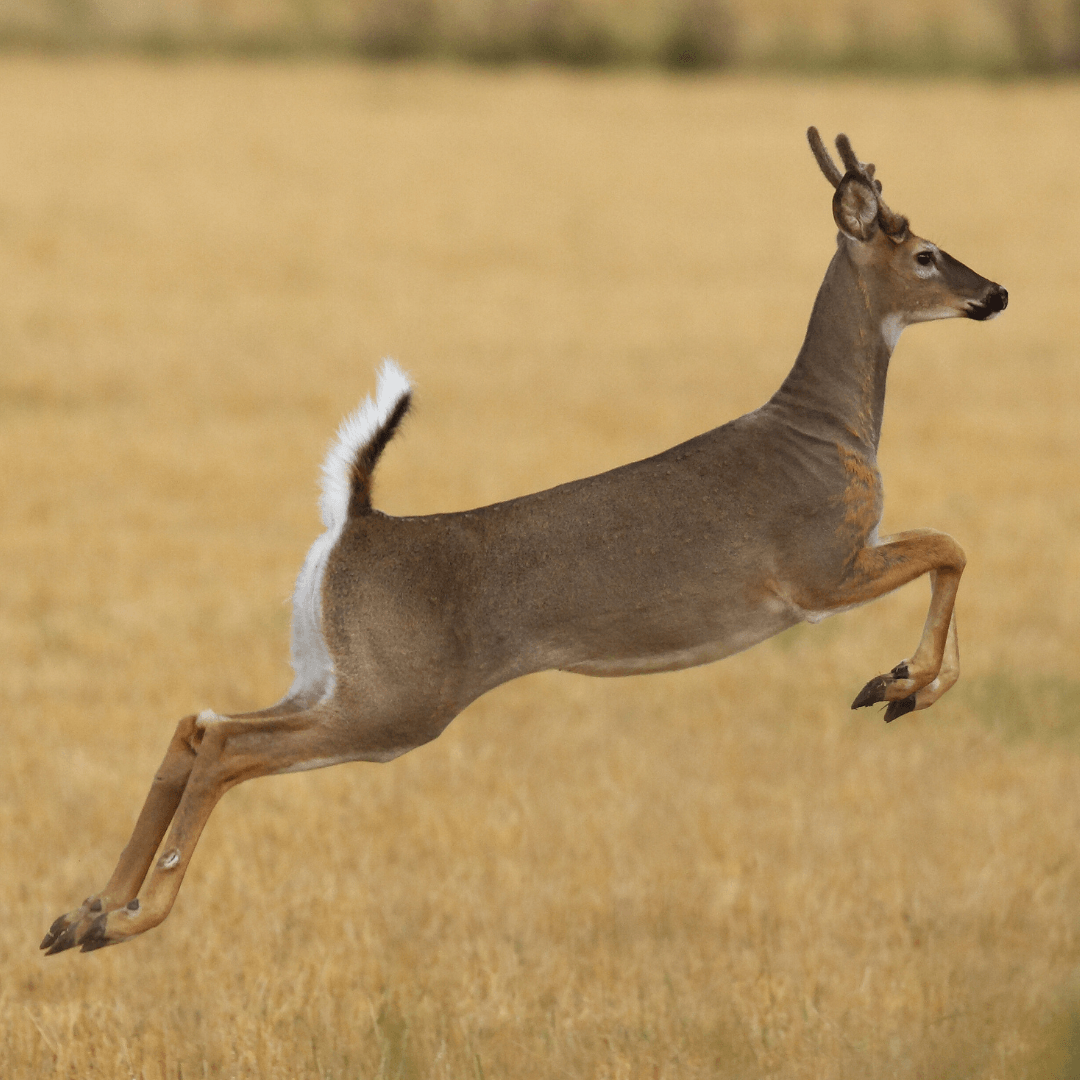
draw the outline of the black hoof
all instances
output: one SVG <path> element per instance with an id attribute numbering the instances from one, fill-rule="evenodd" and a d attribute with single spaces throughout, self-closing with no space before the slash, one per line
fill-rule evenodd
<path id="1" fill-rule="evenodd" d="M 889 723 L 899 717 L 911 712 L 915 709 L 916 701 L 916 695 L 912 694 L 907 697 L 902 699 L 890 702 L 884 713 L 884 722 Z"/>
<path id="2" fill-rule="evenodd" d="M 871 680 L 866 685 L 860 692 L 852 703 L 851 708 L 856 709 L 873 705 L 886 699 L 886 690 L 893 680 L 891 675 L 880 675 Z"/>
<path id="3" fill-rule="evenodd" d="M 54 955 L 74 947 L 78 944 L 76 937 L 79 920 L 68 925 L 55 939 L 51 945 L 46 951 L 46 955 Z"/>
<path id="4" fill-rule="evenodd" d="M 99 949 L 115 943 L 108 940 L 105 935 L 107 914 L 103 913 L 94 920 L 81 942 L 81 951 L 85 953 Z"/>
<path id="5" fill-rule="evenodd" d="M 57 940 L 68 925 L 68 915 L 62 915 L 54 920 L 39 947 L 41 949 L 49 949 Z"/>

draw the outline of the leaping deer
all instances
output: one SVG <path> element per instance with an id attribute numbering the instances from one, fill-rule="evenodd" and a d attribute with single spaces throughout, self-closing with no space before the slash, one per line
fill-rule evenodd
<path id="1" fill-rule="evenodd" d="M 257 712 L 223 715 L 207 710 L 180 720 L 126 848 L 106 888 L 54 922 L 41 945 L 51 955 L 80 945 L 84 952 L 124 941 L 159 924 L 168 915 L 204 825 L 223 792 L 246 779 L 358 760 L 386 762 L 438 736 L 472 700 L 510 679 L 549 668 L 608 677 L 676 669 L 717 661 L 793 626 L 861 605 L 928 573 L 933 593 L 921 638 L 912 656 L 866 684 L 851 707 L 887 702 L 885 722 L 935 703 L 958 679 L 959 656 L 953 607 L 966 556 L 952 537 L 926 528 L 879 538 L 883 496 L 876 460 L 890 356 L 905 325 L 952 317 L 987 320 L 1006 308 L 1007 292 L 909 230 L 907 219 L 886 208 L 872 165 L 859 163 L 845 135 L 836 138 L 843 174 L 812 127 L 807 134 L 819 166 L 832 185 L 837 247 L 815 301 L 803 347 L 782 386 L 763 407 L 651 458 L 541 492 L 466 512 L 394 519 L 371 507 L 371 479 L 376 462 L 410 407 L 410 385 L 396 365 L 385 363 L 376 393 L 344 422 L 323 466 L 322 516 L 326 529 L 309 551 L 294 592 L 291 657 L 296 679 L 282 702 Z M 169 822 L 172 829 L 143 889 Z"/>

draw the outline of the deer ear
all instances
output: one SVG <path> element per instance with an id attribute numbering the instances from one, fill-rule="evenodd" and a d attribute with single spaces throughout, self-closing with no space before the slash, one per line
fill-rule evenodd
<path id="1" fill-rule="evenodd" d="M 839 229 L 850 238 L 862 242 L 870 240 L 877 230 L 879 203 L 877 193 L 872 183 L 859 176 L 848 173 L 841 181 L 834 194 L 833 211 L 835 221 Z"/>

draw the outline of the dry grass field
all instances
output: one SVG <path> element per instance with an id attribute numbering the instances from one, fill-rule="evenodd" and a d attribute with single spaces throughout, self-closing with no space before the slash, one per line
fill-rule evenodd
<path id="1" fill-rule="evenodd" d="M 786 1078 L 836 1080 L 1078 1077 L 1080 1028 L 1068 1018 L 1080 961 L 1080 364 L 1080 86 L 775 81 L 306 65 L 7 60 L 0 67 L 0 906 L 0 1077 L 196 1078 Z M 887 529 L 934 526 L 957 536 L 970 558 L 959 601 L 963 679 L 935 708 L 888 725 L 847 707 L 859 687 L 912 650 L 926 609 L 927 583 L 696 671 L 614 681 L 549 673 L 506 686 L 475 703 L 440 739 L 389 765 L 356 765 L 254 782 L 229 793 L 212 817 L 170 920 L 125 947 L 45 959 L 36 947 L 50 921 L 106 881 L 178 717 L 203 707 L 234 711 L 269 704 L 288 687 L 288 595 L 317 523 L 316 469 L 338 419 L 372 388 L 377 361 L 392 353 L 416 379 L 418 406 L 380 466 L 375 504 L 394 514 L 463 508 L 554 484 L 655 452 L 762 403 L 789 369 L 834 242 L 829 190 L 803 141 L 807 123 L 848 132 L 914 227 L 1011 291 L 1003 319 L 909 329 L 893 361 L 882 449 Z"/>

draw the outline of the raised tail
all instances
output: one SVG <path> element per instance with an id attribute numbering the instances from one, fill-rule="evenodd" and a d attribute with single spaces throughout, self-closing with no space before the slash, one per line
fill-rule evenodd
<path id="1" fill-rule="evenodd" d="M 343 421 L 323 463 L 320 511 L 326 529 L 339 530 L 349 518 L 370 512 L 372 475 L 378 459 L 408 411 L 411 403 L 411 388 L 406 374 L 391 360 L 385 360 L 379 373 L 375 399 L 367 398 Z"/>

